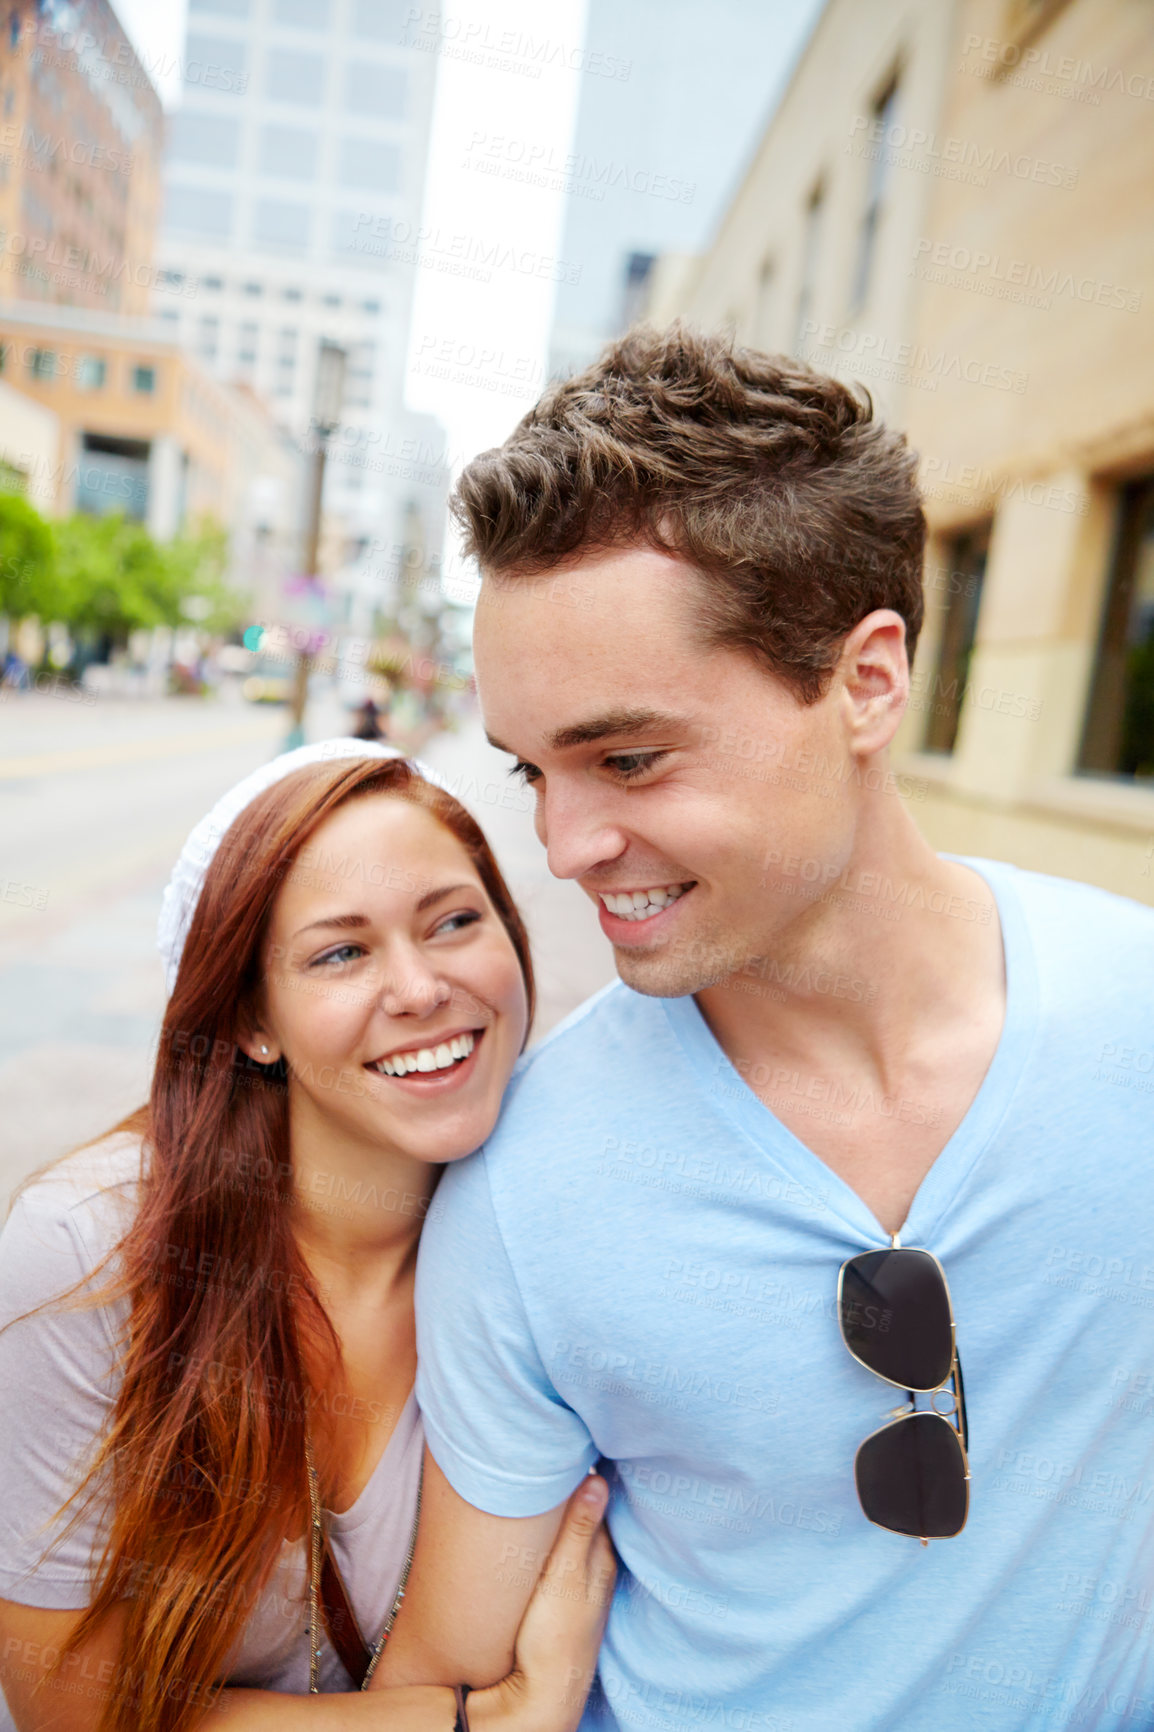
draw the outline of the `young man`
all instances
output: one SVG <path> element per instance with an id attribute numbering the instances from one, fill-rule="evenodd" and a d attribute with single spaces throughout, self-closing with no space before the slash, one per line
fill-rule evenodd
<path id="1" fill-rule="evenodd" d="M 921 617 L 923 523 L 910 454 L 842 384 L 799 365 L 679 331 L 630 334 L 580 377 L 551 388 L 502 448 L 475 459 L 461 479 L 457 505 L 483 572 L 475 654 L 486 727 L 532 785 L 550 868 L 596 900 L 622 976 L 524 1059 L 486 1149 L 445 1172 L 423 1239 L 419 1280 L 419 1391 L 431 1452 L 421 1544 L 383 1681 L 492 1681 L 510 1669 L 512 1636 L 569 1492 L 599 1458 L 612 1485 L 608 1521 L 622 1567 L 584 1728 L 898 1729 L 1131 1728 L 1154 1723 L 1154 1120 L 1149 1093 L 1154 913 L 1094 889 L 992 863 L 937 856 L 918 833 L 887 763 Z M 898 1244 L 907 1249 L 854 1266 L 839 1308 L 841 1266 Z"/>

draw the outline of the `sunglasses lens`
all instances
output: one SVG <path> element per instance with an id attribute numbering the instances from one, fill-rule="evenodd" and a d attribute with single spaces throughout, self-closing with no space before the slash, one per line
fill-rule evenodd
<path id="1" fill-rule="evenodd" d="M 956 1536 L 965 1525 L 968 1509 L 968 1487 L 964 1456 L 957 1433 L 948 1420 L 927 1411 L 897 1421 L 865 1440 L 857 1454 L 854 1468 L 858 1494 L 864 1514 L 877 1525 L 902 1534 L 930 1539 Z"/>
<path id="2" fill-rule="evenodd" d="M 949 1376 L 952 1360 L 952 1331 L 948 1293 L 937 1261 L 927 1253 L 914 1248 L 865 1252 L 846 1263 L 842 1278 L 840 1298 L 840 1325 L 849 1350 L 869 1369 L 903 1389 L 927 1391 L 940 1387 Z"/>

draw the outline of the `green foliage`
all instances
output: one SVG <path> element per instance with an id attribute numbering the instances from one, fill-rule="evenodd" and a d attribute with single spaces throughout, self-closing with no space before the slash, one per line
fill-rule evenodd
<path id="1" fill-rule="evenodd" d="M 58 599 L 55 586 L 52 534 L 49 525 L 27 501 L 15 493 L 0 493 L 0 612 L 16 618 L 33 613 L 50 615 Z"/>
<path id="2" fill-rule="evenodd" d="M 106 636 L 122 643 L 133 629 L 194 624 L 212 632 L 230 629 L 244 614 L 244 602 L 227 588 L 223 577 L 227 556 L 227 534 L 221 526 L 208 520 L 169 543 L 157 543 L 144 527 L 119 515 L 93 516 L 79 513 L 50 525 L 21 497 L 0 493 L 0 611 L 14 618 L 35 614 L 44 621 L 63 620 L 75 634 Z"/>

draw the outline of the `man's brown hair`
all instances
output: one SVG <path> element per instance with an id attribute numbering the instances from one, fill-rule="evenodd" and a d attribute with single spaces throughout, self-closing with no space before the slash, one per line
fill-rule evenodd
<path id="1" fill-rule="evenodd" d="M 871 610 L 890 607 L 904 617 L 911 662 L 923 614 L 921 576 L 926 525 L 915 480 L 916 459 L 902 436 L 875 421 L 870 396 L 796 360 L 741 347 L 723 336 L 698 334 L 679 323 L 664 331 L 635 327 L 577 376 L 551 384 L 501 447 L 479 454 L 463 471 L 450 506 L 465 533 L 465 551 L 496 577 L 518 577 L 547 571 L 573 556 L 623 545 L 646 545 L 678 555 L 704 574 L 699 612 L 707 643 L 751 650 L 807 703 L 823 695 L 845 635 Z"/>

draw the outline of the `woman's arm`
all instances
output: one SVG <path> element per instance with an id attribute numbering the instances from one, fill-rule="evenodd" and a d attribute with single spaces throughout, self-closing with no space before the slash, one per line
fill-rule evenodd
<path id="1" fill-rule="evenodd" d="M 577 1726 L 595 1667 L 615 1575 L 612 1553 L 601 1522 L 606 1492 L 605 1481 L 594 1477 L 579 1487 L 567 1505 L 557 1539 L 517 1632 L 513 1668 L 494 1688 L 473 1692 L 468 1705 L 472 1732 L 570 1732 Z M 61 1649 L 82 1615 L 78 1610 L 49 1610 L 0 1599 L 0 1683 L 18 1732 L 95 1732 L 107 1699 L 115 1697 L 122 1658 L 123 1617 L 115 1611 L 82 1647 L 53 1672 Z M 226 1687 L 197 1725 L 208 1732 L 394 1732 L 453 1732 L 457 1713 L 452 1688 L 438 1682 L 378 1688 L 379 1668 L 369 1692 L 304 1695 Z"/>
<path id="2" fill-rule="evenodd" d="M 470 1694 L 468 1708 L 472 1732 L 572 1732 L 580 1720 L 594 1671 L 616 1578 L 616 1563 L 602 1520 L 607 1498 L 607 1483 L 597 1475 L 586 1478 L 564 1506 L 539 1517 L 514 1520 L 485 1515 L 460 1499 L 428 1453 L 421 1524 L 404 1610 L 370 1687 L 449 1681 L 493 1686 Z"/>
<path id="3" fill-rule="evenodd" d="M 32 1607 L 0 1599 L 0 1684 L 18 1732 L 95 1732 L 107 1699 L 116 1697 L 123 1619 L 114 1613 L 77 1654 L 69 1655 L 54 1676 L 51 1668 L 82 1613 Z M 420 1686 L 375 1694 L 345 1693 L 309 1696 L 248 1689 L 225 1689 L 199 1724 L 207 1732 L 265 1732 L 391 1732 L 453 1732 L 457 1708 L 451 1688 Z"/>

